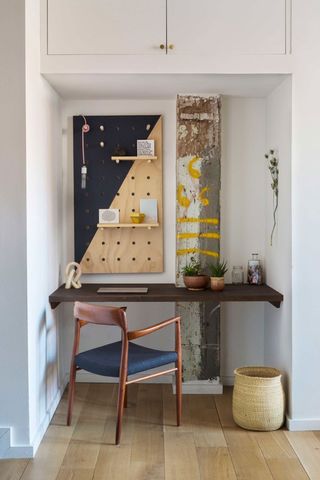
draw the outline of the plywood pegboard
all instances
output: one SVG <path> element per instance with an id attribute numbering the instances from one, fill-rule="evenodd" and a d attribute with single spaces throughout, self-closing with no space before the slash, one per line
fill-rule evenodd
<path id="1" fill-rule="evenodd" d="M 104 159 L 104 177 L 108 177 L 108 182 L 112 184 L 112 176 L 117 187 L 114 191 L 112 200 L 98 207 L 95 202 L 90 202 L 90 196 L 94 195 L 94 188 L 88 196 L 86 208 L 91 208 L 89 204 L 94 203 L 96 211 L 94 218 L 94 225 L 89 225 L 93 230 L 92 236 L 79 260 L 84 273 L 134 273 L 163 272 L 163 216 L 162 193 L 162 121 L 161 116 L 157 116 L 152 126 L 153 117 L 138 116 L 139 120 L 143 119 L 143 124 L 150 127 L 143 138 L 141 129 L 135 127 L 137 116 L 125 118 L 132 119 L 132 124 L 122 129 L 122 134 L 125 138 L 127 127 L 131 136 L 134 126 L 138 139 L 146 138 L 155 140 L 155 159 L 150 162 L 137 156 L 135 160 L 117 163 L 111 159 L 112 153 L 108 152 Z M 158 226 L 151 228 L 132 227 L 98 228 L 98 208 L 120 208 L 120 223 L 131 224 L 130 214 L 139 211 L 140 199 L 149 199 L 157 199 L 158 209 Z M 131 150 L 127 149 L 128 155 L 134 156 L 136 152 L 136 147 L 131 141 Z M 117 125 L 120 117 L 112 117 Z M 125 145 L 125 140 L 120 139 L 120 146 Z M 90 166 L 91 160 L 88 166 L 88 175 L 90 175 Z M 94 178 L 90 178 L 91 187 L 94 182 Z M 108 132 L 105 127 L 106 139 L 107 143 Z M 89 124 L 92 117 L 86 117 Z M 99 117 L 102 119 L 111 117 Z M 100 177 L 96 181 L 101 182 Z"/>

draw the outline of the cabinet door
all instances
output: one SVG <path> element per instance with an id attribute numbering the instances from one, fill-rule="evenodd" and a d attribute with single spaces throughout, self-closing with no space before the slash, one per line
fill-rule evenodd
<path id="1" fill-rule="evenodd" d="M 160 44 L 166 44 L 166 0 L 115 0 L 48 0 L 48 54 L 126 54 L 165 54 L 160 48 Z"/>
<path id="2" fill-rule="evenodd" d="M 168 10 L 167 14 L 168 24 L 168 45 L 173 44 L 173 49 L 168 52 L 197 55 L 213 55 L 217 53 L 242 54 L 285 54 L 286 18 L 286 0 L 168 0 Z"/>

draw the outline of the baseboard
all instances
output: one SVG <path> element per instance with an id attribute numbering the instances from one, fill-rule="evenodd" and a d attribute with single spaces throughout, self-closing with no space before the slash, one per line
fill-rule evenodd
<path id="1" fill-rule="evenodd" d="M 211 380 L 198 380 L 183 382 L 182 387 L 182 394 L 223 394 L 223 386 L 220 382 L 219 376 L 217 379 Z M 174 380 L 172 384 L 174 395 L 176 390 Z"/>
<path id="2" fill-rule="evenodd" d="M 10 428 L 8 429 L 9 433 L 9 447 L 3 452 L 0 451 L 0 458 L 12 459 L 23 458 L 33 458 L 48 427 L 56 409 L 60 401 L 67 383 L 67 377 L 65 377 L 58 390 L 55 397 L 51 403 L 35 435 L 33 440 L 30 445 L 11 445 L 10 438 Z"/>
<path id="3" fill-rule="evenodd" d="M 320 430 L 320 419 L 318 418 L 314 418 L 296 419 L 286 416 L 286 425 L 289 431 L 303 431 Z"/>

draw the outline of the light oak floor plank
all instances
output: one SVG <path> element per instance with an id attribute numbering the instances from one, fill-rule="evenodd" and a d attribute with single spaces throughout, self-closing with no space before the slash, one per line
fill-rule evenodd
<path id="1" fill-rule="evenodd" d="M 301 462 L 310 479 L 313 480 L 320 480 L 320 443 L 319 439 L 317 435 L 310 431 L 311 432 L 285 432 L 285 434 Z"/>
<path id="2" fill-rule="evenodd" d="M 236 480 L 236 475 L 228 448 L 224 447 L 216 448 L 197 448 L 197 452 L 199 465 L 200 468 L 201 480 Z"/>
<path id="3" fill-rule="evenodd" d="M 0 460 L 0 480 L 20 480 L 21 477 L 28 464 L 28 460 L 23 460 L 25 459 L 19 460 Z"/>
<path id="4" fill-rule="evenodd" d="M 132 439 L 134 432 L 137 399 L 138 385 L 136 384 L 129 387 L 128 392 L 128 407 L 125 409 L 123 419 L 121 445 L 116 447 L 114 445 L 115 438 L 116 416 L 117 389 L 113 398 L 114 412 L 114 416 L 106 420 L 104 433 L 94 473 L 94 480 L 103 480 L 107 479 L 118 480 L 130 479 L 130 462 L 132 443 Z"/>
<path id="5" fill-rule="evenodd" d="M 136 411 L 135 426 L 132 438 L 132 442 L 130 464 L 130 480 L 148 480 L 146 479 L 160 480 L 164 480 L 164 445 L 163 422 L 163 409 L 162 384 L 139 384 Z"/>
<path id="6" fill-rule="evenodd" d="M 117 384 L 87 384 L 77 383 L 76 388 L 73 421 L 70 427 L 66 427 L 67 401 L 67 391 L 63 396 L 35 458 L 31 460 L 0 460 L 0 480 L 204 480 L 320 480 L 320 432 L 289 432 L 284 429 L 274 432 L 252 432 L 242 429 L 235 424 L 232 417 L 232 388 L 226 388 L 223 395 L 185 395 L 183 399 L 182 427 L 176 427 L 175 397 L 172 393 L 171 385 L 151 384 L 137 384 L 129 387 L 128 407 L 124 412 L 121 446 L 114 446 L 116 421 Z"/>
<path id="7" fill-rule="evenodd" d="M 273 477 L 276 480 L 308 480 L 308 476 L 305 471 L 300 462 L 283 431 L 281 430 L 274 432 L 258 432 L 254 434 L 254 436 L 261 450 Z"/>
<path id="8" fill-rule="evenodd" d="M 76 424 L 69 444 L 62 463 L 61 467 L 70 471 L 84 469 L 91 472 L 91 478 L 93 476 L 100 448 L 104 433 L 105 424 L 109 416 L 113 416 L 113 400 L 115 385 L 111 384 L 100 384 L 96 383 L 90 385 L 84 405 L 81 411 Z"/>
<path id="9" fill-rule="evenodd" d="M 181 432 L 167 431 L 164 433 L 165 457 L 165 480 L 200 480 L 200 470 L 194 438 L 192 433 L 188 432 Z"/>
<path id="10" fill-rule="evenodd" d="M 226 443 L 221 426 L 214 400 L 213 395 L 183 395 L 183 403 L 182 407 L 183 415 L 183 422 L 179 430 L 181 432 L 193 432 L 196 447 L 226 447 Z M 163 391 L 164 399 L 164 425 L 165 431 L 176 430 L 176 414 L 175 397 L 172 393 L 172 387 L 169 385 L 164 385 Z"/>
<path id="11" fill-rule="evenodd" d="M 73 421 L 73 425 L 69 427 L 66 426 L 66 414 L 64 417 L 64 423 L 61 424 L 64 413 L 65 415 L 66 397 L 66 392 L 58 407 L 56 414 L 56 420 L 59 421 L 59 425 L 53 423 L 49 427 L 40 445 L 37 453 L 34 459 L 30 460 L 22 476 L 22 480 L 56 480 L 62 463 L 74 431 L 74 427 L 78 417 L 81 413 L 89 388 L 89 384 L 79 384 L 75 394 L 75 404 Z"/>

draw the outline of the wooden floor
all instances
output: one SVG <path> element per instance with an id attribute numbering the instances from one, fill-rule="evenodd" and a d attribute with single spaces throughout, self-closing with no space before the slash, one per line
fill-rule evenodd
<path id="1" fill-rule="evenodd" d="M 233 422 L 231 410 L 231 389 L 227 389 L 222 396 L 198 395 L 185 395 L 183 401 L 183 426 L 175 427 L 175 404 L 170 385 L 148 384 L 132 385 L 129 391 L 129 403 L 125 415 L 121 446 L 113 446 L 115 429 L 115 413 L 117 386 L 108 384 L 77 384 L 73 423 L 71 427 L 66 427 L 66 394 L 62 399 L 50 426 L 33 460 L 0 460 L 0 480 L 7 480 L 159 480 L 213 480 L 235 479 L 248 480 L 285 480 L 320 479 L 320 432 L 289 432 L 282 430 L 270 433 L 250 432 L 238 428 Z"/>

